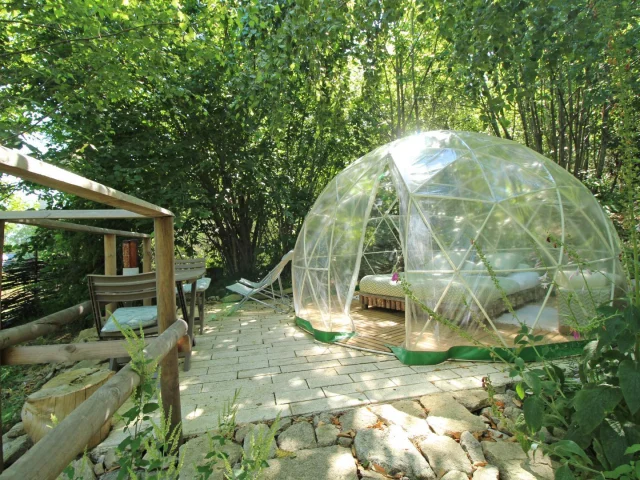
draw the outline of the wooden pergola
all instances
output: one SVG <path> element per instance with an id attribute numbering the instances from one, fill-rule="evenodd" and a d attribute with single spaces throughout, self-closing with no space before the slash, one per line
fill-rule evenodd
<path id="1" fill-rule="evenodd" d="M 157 311 L 160 336 L 149 342 L 145 351 L 148 358 L 160 359 L 161 375 L 161 395 L 164 414 L 170 417 L 171 431 L 178 427 L 181 419 L 178 367 L 178 342 L 187 332 L 186 322 L 177 319 L 176 310 L 174 254 L 174 216 L 172 212 L 55 166 L 0 146 L 0 172 L 12 175 L 37 184 L 81 197 L 114 208 L 98 210 L 44 210 L 0 213 L 0 255 L 3 247 L 5 222 L 11 222 L 74 231 L 80 231 L 104 235 L 105 263 L 105 274 L 116 275 L 116 235 L 143 239 L 143 271 L 151 271 L 151 239 L 149 235 L 82 225 L 59 220 L 128 219 L 150 218 L 154 220 L 157 299 Z M 35 445 L 9 469 L 0 475 L 0 479 L 55 479 L 74 457 L 83 450 L 89 439 L 126 400 L 140 381 L 140 377 L 127 365 Z M 57 361 L 63 351 L 75 358 L 109 358 L 113 352 L 113 342 L 108 342 L 108 351 L 95 345 L 77 344 L 37 347 L 12 347 L 17 343 L 32 339 L 54 330 L 78 317 L 78 313 L 87 312 L 88 305 L 80 304 L 24 326 L 0 330 L 0 358 L 7 359 L 7 351 L 13 351 L 13 358 L 30 358 L 34 355 L 43 355 L 46 361 Z M 0 472 L 2 472 L 2 460 L 0 456 Z M 44 347 L 52 350 L 43 352 Z"/>
<path id="2" fill-rule="evenodd" d="M 150 272 L 152 262 L 151 253 L 151 236 L 148 234 L 109 229 L 50 219 L 51 215 L 44 217 L 38 214 L 50 214 L 52 211 L 25 211 L 21 212 L 11 211 L 0 211 L 0 256 L 3 252 L 5 235 L 5 223 L 12 223 L 28 225 L 45 228 L 104 235 L 104 252 L 105 258 L 104 275 L 117 275 L 116 250 L 116 236 L 143 239 L 143 272 Z M 69 216 L 69 213 L 82 212 L 86 211 L 60 211 L 56 218 L 87 218 Z M 0 281 L 2 278 L 2 268 L 0 264 Z M 109 209 L 103 212 L 111 212 Z M 2 292 L 0 284 L 0 296 Z"/>

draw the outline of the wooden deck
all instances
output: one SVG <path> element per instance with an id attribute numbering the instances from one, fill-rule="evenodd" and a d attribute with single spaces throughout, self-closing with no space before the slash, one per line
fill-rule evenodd
<path id="1" fill-rule="evenodd" d="M 398 346 L 402 345 L 405 339 L 405 313 L 401 311 L 395 311 L 378 308 L 373 307 L 365 310 L 354 302 L 351 312 L 351 317 L 354 322 L 356 330 L 356 335 L 346 340 L 335 343 L 351 347 L 391 354 L 391 351 L 387 345 Z"/>
<path id="2" fill-rule="evenodd" d="M 388 346 L 407 346 L 411 350 L 443 351 L 455 346 L 468 345 L 473 345 L 479 342 L 488 345 L 501 345 L 495 334 L 500 334 L 508 346 L 513 346 L 514 339 L 520 330 L 519 325 L 499 323 L 495 322 L 495 330 L 487 324 L 482 328 L 475 328 L 470 332 L 473 336 L 474 342 L 461 337 L 456 333 L 441 329 L 440 334 L 437 338 L 428 329 L 425 333 L 415 332 L 411 340 L 406 343 L 405 312 L 397 311 L 376 307 L 370 307 L 364 310 L 358 302 L 352 302 L 351 317 L 355 325 L 356 333 L 352 338 L 335 343 L 350 347 L 388 354 L 392 354 Z M 553 313 L 557 314 L 555 308 L 549 306 L 548 313 L 541 319 L 540 326 L 544 323 L 544 317 L 550 317 L 551 323 L 547 323 L 547 329 L 537 328 L 531 333 L 545 335 L 544 343 L 562 343 L 574 340 L 571 335 L 564 335 L 554 330 L 552 325 L 557 325 L 557 319 L 553 317 Z M 529 315 L 527 320 L 532 323 L 535 316 Z M 527 307 L 517 311 L 523 315 Z"/>

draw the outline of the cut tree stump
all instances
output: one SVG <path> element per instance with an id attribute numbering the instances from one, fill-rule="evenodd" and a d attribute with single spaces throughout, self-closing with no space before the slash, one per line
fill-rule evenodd
<path id="1" fill-rule="evenodd" d="M 35 444 L 36 443 L 69 414 L 110 378 L 115 374 L 111 371 L 95 368 L 81 368 L 62 373 L 45 384 L 39 391 L 34 393 L 27 398 L 23 407 L 21 416 L 25 430 Z M 106 438 L 110 430 L 112 422 L 110 418 L 91 439 L 86 448 L 92 448 Z"/>

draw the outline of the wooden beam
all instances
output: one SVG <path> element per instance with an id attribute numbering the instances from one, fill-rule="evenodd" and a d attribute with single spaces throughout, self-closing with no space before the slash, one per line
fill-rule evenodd
<path id="1" fill-rule="evenodd" d="M 89 300 L 47 316 L 32 322 L 0 331 L 0 350 L 4 349 L 23 342 L 37 338 L 56 331 L 62 326 L 86 317 L 91 312 L 91 304 Z"/>
<path id="2" fill-rule="evenodd" d="M 4 251 L 5 231 L 5 222 L 0 219 L 0 301 L 2 297 L 2 290 L 3 268 L 3 255 Z M 0 330 L 2 330 L 2 313 L 1 300 L 0 303 Z M 0 468 L 2 464 L 2 460 L 0 460 Z M 1 416 L 0 418 L 0 428 L 1 426 Z"/>
<path id="3" fill-rule="evenodd" d="M 152 271 L 152 259 L 151 238 L 148 237 L 143 239 L 143 266 L 142 270 L 144 274 Z M 152 305 L 152 299 L 143 299 L 143 305 L 148 306 Z"/>
<path id="4" fill-rule="evenodd" d="M 10 174 L 35 183 L 106 205 L 131 211 L 147 217 L 156 217 L 173 216 L 172 212 L 88 179 L 55 166 L 38 160 L 10 149 L 0 146 L 0 171 Z"/>
<path id="5" fill-rule="evenodd" d="M 157 309 L 159 329 L 162 333 L 171 328 L 176 321 L 175 267 L 174 260 L 174 230 L 173 217 L 156 218 L 154 222 L 156 249 L 156 255 Z M 181 423 L 181 412 L 178 363 L 178 353 L 176 347 L 166 355 L 161 363 L 161 396 L 164 415 L 170 422 L 171 432 Z M 187 353 L 184 366 L 185 371 L 189 369 L 190 357 Z"/>
<path id="6" fill-rule="evenodd" d="M 52 363 L 69 362 L 77 362 L 83 360 L 104 360 L 112 358 L 129 358 L 128 345 L 126 340 L 112 340 L 70 344 L 43 345 L 37 346 L 24 346 L 10 347 L 0 351 L 0 364 L 5 365 L 18 365 Z M 179 352 L 191 352 L 190 343 L 187 335 L 177 343 Z M 146 338 L 145 342 L 148 346 L 154 338 Z"/>
<path id="7" fill-rule="evenodd" d="M 100 234 L 110 234 L 132 238 L 150 238 L 150 235 L 142 233 L 122 231 L 78 224 L 53 220 L 39 219 L 23 219 L 21 220 L 8 220 L 9 223 L 16 223 L 46 228 Z"/>
<path id="8" fill-rule="evenodd" d="M 75 362 L 83 360 L 102 360 L 112 358 L 121 358 L 128 357 L 127 344 L 125 340 L 114 340 L 112 341 L 101 341 L 73 344 L 65 344 L 34 346 L 22 346 L 12 347 L 2 350 L 0 359 L 3 365 L 13 365 L 36 364 L 55 362 Z M 146 339 L 146 344 L 149 345 L 150 339 Z"/>
<path id="9" fill-rule="evenodd" d="M 106 234 L 104 237 L 104 275 L 117 275 L 117 267 L 116 244 L 116 236 L 112 234 Z M 107 312 L 113 313 L 118 306 L 114 303 L 105 306 Z"/>
<path id="10" fill-rule="evenodd" d="M 1 301 L 2 295 L 2 282 L 3 274 L 2 270 L 3 256 L 5 233 L 5 222 L 0 220 L 0 332 L 2 329 L 2 321 L 1 323 L 2 315 Z M 0 386 L 0 433 L 3 431 L 2 426 L 2 419 L 1 384 Z M 4 469 L 4 461 L 3 454 L 0 458 L 0 475 Z M 2 437 L 0 434 L 0 452 L 4 451 L 3 450 L 3 444 Z M 2 365 L 1 358 L 0 361 L 0 369 Z M 0 349 L 0 354 L 2 351 Z"/>
<path id="11" fill-rule="evenodd" d="M 0 476 L 0 480 L 54 480 L 85 448 L 91 438 L 102 426 L 124 403 L 140 382 L 140 378 L 129 363 L 81 404 Z M 144 352 L 147 359 L 160 360 L 177 350 L 176 344 L 187 333 L 187 324 L 181 320 L 175 323 L 146 347 Z"/>
<path id="12" fill-rule="evenodd" d="M 134 219 L 147 218 L 144 216 L 127 210 L 117 209 L 97 209 L 93 210 L 38 210 L 16 211 L 0 211 L 0 220 L 27 220 L 50 219 L 70 219 L 83 220 L 106 219 Z"/>

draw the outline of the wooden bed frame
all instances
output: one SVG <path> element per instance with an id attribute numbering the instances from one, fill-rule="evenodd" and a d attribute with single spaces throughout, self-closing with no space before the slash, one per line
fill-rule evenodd
<path id="1" fill-rule="evenodd" d="M 360 291 L 359 297 L 362 308 L 376 307 L 399 311 L 405 311 L 405 299 L 400 297 L 394 297 L 368 293 Z M 542 299 L 546 293 L 543 287 L 539 285 L 538 286 L 516 292 L 507 296 L 513 307 L 518 308 L 532 301 L 536 301 Z M 490 317 L 496 317 L 508 310 L 501 298 L 500 298 L 484 306 L 485 310 Z M 484 319 L 484 315 L 475 305 L 470 313 L 480 319 Z M 455 306 L 443 304 L 445 311 L 443 314 L 447 315 L 447 307 L 457 310 L 458 306 Z"/>
<path id="2" fill-rule="evenodd" d="M 372 294 L 360 291 L 359 294 L 360 302 L 363 309 L 366 309 L 370 307 L 377 307 L 400 311 L 405 311 L 405 302 L 404 298 L 387 296 Z"/>

